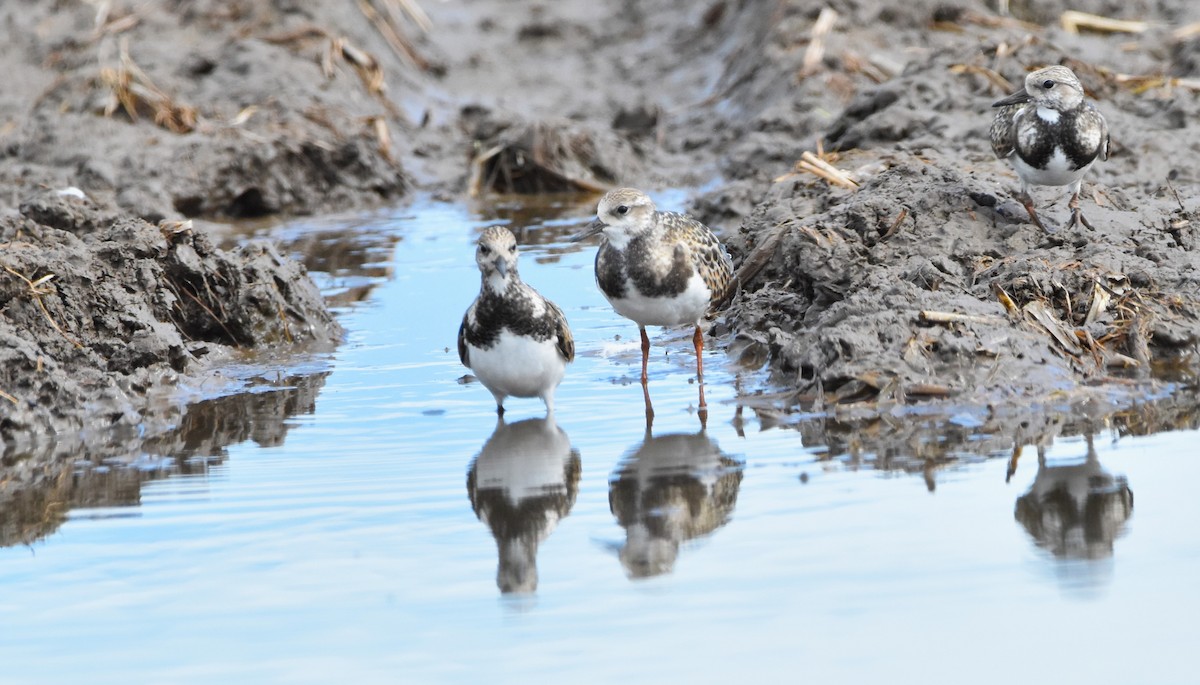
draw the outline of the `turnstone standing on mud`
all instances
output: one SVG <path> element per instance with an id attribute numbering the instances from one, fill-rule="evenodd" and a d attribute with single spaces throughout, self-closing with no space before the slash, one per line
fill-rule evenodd
<path id="1" fill-rule="evenodd" d="M 648 325 L 670 326 L 688 324 L 695 326 L 693 341 L 697 357 L 697 378 L 703 379 L 703 336 L 700 321 L 714 304 L 724 298 L 732 284 L 732 261 L 717 238 L 704 224 L 681 214 L 657 211 L 653 201 L 643 192 L 628 187 L 607 192 L 598 205 L 598 218 L 572 240 L 581 240 L 601 232 L 603 239 L 595 261 L 596 282 L 617 313 L 638 323 L 641 339 L 643 385 L 647 382 L 649 340 L 646 331 Z"/>
<path id="2" fill-rule="evenodd" d="M 564 315 L 558 307 L 521 280 L 517 267 L 518 252 L 515 238 L 507 228 L 495 226 L 486 229 L 478 241 L 476 259 L 482 278 L 480 293 L 465 313 L 458 335 L 458 348 L 460 359 L 495 397 L 499 415 L 504 413 L 503 401 L 508 397 L 540 397 L 546 404 L 548 417 L 553 415 L 554 393 L 563 376 L 566 364 L 574 359 L 574 342 Z"/>
<path id="3" fill-rule="evenodd" d="M 1093 104 L 1085 100 L 1081 83 L 1069 68 L 1055 65 L 1027 74 L 1023 89 L 993 104 L 1002 109 L 996 114 L 990 130 L 990 142 L 998 158 L 1011 158 L 1021 182 L 1021 200 L 1036 226 L 1049 232 L 1037 216 L 1029 190 L 1030 185 L 1069 186 L 1072 194 L 1069 206 L 1072 211 L 1070 227 L 1080 224 L 1093 228 L 1078 206 L 1082 177 L 1097 159 L 1106 160 L 1109 152 L 1109 134 L 1105 119 Z"/>

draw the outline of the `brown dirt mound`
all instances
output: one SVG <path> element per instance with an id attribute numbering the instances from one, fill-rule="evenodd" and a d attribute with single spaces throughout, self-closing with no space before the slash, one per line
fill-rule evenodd
<path id="1" fill-rule="evenodd" d="M 281 257 L 271 244 L 255 241 L 229 252 L 214 248 L 205 236 L 183 224 L 166 223 L 157 227 L 138 219 L 122 218 L 109 223 L 103 214 L 88 213 L 89 200 L 51 193 L 24 205 L 27 216 L 0 218 L 0 388 L 0 434 L 8 454 L 18 453 L 37 436 L 108 427 L 133 427 L 154 422 L 156 409 L 149 393 L 173 375 L 198 371 L 210 356 L 225 358 L 233 348 L 335 342 L 341 333 L 302 266 Z M 104 225 L 77 235 L 66 229 Z"/>

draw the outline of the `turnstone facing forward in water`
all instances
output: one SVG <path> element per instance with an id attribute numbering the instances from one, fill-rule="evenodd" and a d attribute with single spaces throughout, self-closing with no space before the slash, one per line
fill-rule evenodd
<path id="1" fill-rule="evenodd" d="M 1029 191 L 1030 185 L 1069 186 L 1072 194 L 1069 206 L 1072 211 L 1071 228 L 1080 223 L 1092 228 L 1079 207 L 1079 196 L 1083 176 L 1097 159 L 1106 160 L 1109 152 L 1109 134 L 1105 118 L 1084 96 L 1082 85 L 1073 72 L 1065 66 L 1051 66 L 1027 74 L 1023 90 L 992 104 L 1001 108 L 995 117 L 990 130 L 990 142 L 998 158 L 1010 158 L 1021 181 L 1021 200 L 1035 225 L 1049 233 L 1036 214 Z"/>
<path id="2" fill-rule="evenodd" d="M 702 223 L 681 214 L 657 211 L 653 201 L 643 192 L 628 187 L 607 192 L 598 205 L 598 218 L 572 240 L 581 240 L 601 232 L 603 239 L 595 261 L 596 283 L 618 313 L 639 325 L 642 349 L 642 383 L 646 384 L 649 342 L 645 327 L 649 325 L 669 326 L 687 324 L 696 326 L 693 341 L 697 357 L 697 378 L 703 379 L 703 336 L 700 321 L 714 303 L 724 298 L 732 283 L 732 262 L 715 235 Z"/>
<path id="3" fill-rule="evenodd" d="M 546 404 L 548 416 L 552 416 L 555 389 L 562 379 L 566 364 L 574 359 L 574 342 L 564 315 L 559 308 L 521 280 L 517 267 L 518 252 L 515 238 L 507 228 L 495 226 L 486 229 L 477 243 L 476 259 L 482 278 L 480 293 L 465 313 L 458 335 L 458 348 L 460 359 L 495 397 L 499 415 L 504 413 L 503 401 L 508 397 L 540 397 Z"/>

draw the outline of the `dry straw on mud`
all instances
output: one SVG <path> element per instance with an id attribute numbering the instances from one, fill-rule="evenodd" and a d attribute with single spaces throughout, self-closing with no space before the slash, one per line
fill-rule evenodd
<path id="1" fill-rule="evenodd" d="M 597 147 L 590 136 L 548 124 L 537 123 L 504 131 L 494 145 L 480 150 L 471 160 L 468 193 L 473 197 L 479 196 L 487 189 L 495 189 L 503 192 L 536 193 L 575 191 L 602 193 L 612 188 L 606 179 L 598 179 L 595 174 Z"/>
<path id="2" fill-rule="evenodd" d="M 197 110 L 192 106 L 180 103 L 158 87 L 130 56 L 128 38 L 122 38 L 120 42 L 120 55 L 118 67 L 103 67 L 100 72 L 100 82 L 110 90 L 110 98 L 104 109 L 104 115 L 110 117 L 121 108 L 132 121 L 137 122 L 140 116 L 150 116 L 157 125 L 175 133 L 187 133 L 193 131 L 198 121 Z"/>
<path id="3" fill-rule="evenodd" d="M 83 344 L 68 335 L 50 314 L 41 296 L 53 294 L 55 289 L 46 285 L 54 278 L 55 274 L 47 274 L 32 280 L 6 265 L 3 265 L 4 270 L 21 280 L 27 287 L 26 291 L 36 303 L 51 326 L 66 340 L 76 348 L 82 348 Z"/>
<path id="4" fill-rule="evenodd" d="M 836 167 L 831 163 L 838 159 L 837 153 L 826 153 L 818 143 L 818 150 L 816 154 L 806 151 L 801 155 L 801 159 L 796 162 L 792 172 L 779 176 L 773 180 L 777 183 L 795 177 L 800 172 L 807 172 L 819 177 L 831 184 L 852 190 L 858 190 L 859 184 L 844 171 Z"/>

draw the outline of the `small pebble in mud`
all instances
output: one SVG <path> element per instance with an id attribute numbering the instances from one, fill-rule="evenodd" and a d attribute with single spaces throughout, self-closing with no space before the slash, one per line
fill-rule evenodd
<path id="1" fill-rule="evenodd" d="M 991 194 L 979 192 L 971 192 L 970 197 L 977 205 L 985 207 L 994 207 L 997 203 L 997 198 Z"/>

